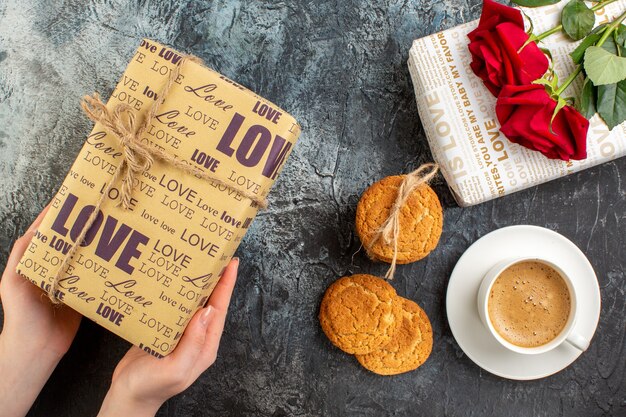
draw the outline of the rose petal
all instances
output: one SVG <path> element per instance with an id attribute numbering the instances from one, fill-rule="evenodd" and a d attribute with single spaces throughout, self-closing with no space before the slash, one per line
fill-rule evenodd
<path id="1" fill-rule="evenodd" d="M 507 22 L 511 22 L 522 28 L 524 27 L 523 18 L 521 12 L 517 9 L 507 6 L 501 4 L 492 0 L 483 0 L 483 6 L 479 23 L 479 27 L 492 27 L 500 23 Z"/>
<path id="2" fill-rule="evenodd" d="M 528 39 L 528 34 L 522 29 L 511 23 L 502 23 L 496 27 L 496 31 L 502 41 L 502 45 L 504 53 L 516 70 L 515 73 L 518 76 L 516 84 L 527 84 L 541 77 L 547 70 L 549 65 L 547 57 L 539 48 L 535 42 L 529 42 L 518 54 L 518 51 Z"/>
<path id="3" fill-rule="evenodd" d="M 589 123 L 583 116 L 570 106 L 564 106 L 552 120 L 557 102 L 550 97 L 543 86 L 536 84 L 527 85 L 507 85 L 502 88 L 496 104 L 496 114 L 501 126 L 501 132 L 513 142 L 542 153 L 548 158 L 565 160 L 574 159 L 584 159 L 586 155 L 586 137 Z"/>
<path id="4" fill-rule="evenodd" d="M 580 113 L 570 106 L 565 106 L 559 113 L 566 121 L 565 125 L 567 126 L 570 134 L 574 139 L 574 145 L 575 149 L 571 154 L 571 158 L 575 160 L 582 160 L 587 158 L 587 136 L 589 125 L 589 121 Z"/>
<path id="5" fill-rule="evenodd" d="M 470 39 L 469 48 L 472 55 L 472 61 L 470 65 L 475 74 L 480 77 L 494 96 L 498 96 L 501 88 L 505 85 L 528 84 L 543 75 L 548 67 L 548 60 L 535 43 L 531 42 L 518 52 L 528 39 L 528 35 L 524 30 L 524 24 L 522 16 L 519 10 L 497 3 L 491 0 L 484 0 L 483 9 L 478 27 L 467 35 Z"/>

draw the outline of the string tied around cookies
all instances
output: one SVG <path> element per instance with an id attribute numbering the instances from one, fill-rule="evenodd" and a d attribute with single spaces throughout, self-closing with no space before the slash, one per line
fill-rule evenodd
<path id="1" fill-rule="evenodd" d="M 78 249 L 84 241 L 89 230 L 97 218 L 101 207 L 114 184 L 122 177 L 122 182 L 119 205 L 125 210 L 130 209 L 133 203 L 132 198 L 134 185 L 141 176 L 152 167 L 155 160 L 159 160 L 181 171 L 217 185 L 222 186 L 239 194 L 251 201 L 259 208 L 264 209 L 268 206 L 266 199 L 227 183 L 223 180 L 211 173 L 206 172 L 197 167 L 185 163 L 161 149 L 153 146 L 148 142 L 142 142 L 143 135 L 152 122 L 170 90 L 180 75 L 181 70 L 185 63 L 191 61 L 202 65 L 202 60 L 192 55 L 184 55 L 180 62 L 171 72 L 163 88 L 150 108 L 142 123 L 138 126 L 136 115 L 129 105 L 122 103 L 118 104 L 111 110 L 104 104 L 97 93 L 83 98 L 81 106 L 86 115 L 95 123 L 99 123 L 118 141 L 121 148 L 121 161 L 111 178 L 102 192 L 81 232 L 63 259 L 57 271 L 47 292 L 48 296 L 54 305 L 60 303 L 57 297 L 59 281 L 61 277 Z"/>
<path id="2" fill-rule="evenodd" d="M 422 165 L 412 172 L 405 175 L 398 188 L 396 199 L 390 209 L 388 216 L 378 229 L 371 234 L 372 238 L 366 248 L 366 250 L 371 257 L 371 249 L 380 239 L 386 245 L 393 245 L 393 254 L 390 266 L 384 277 L 386 279 L 393 279 L 396 269 L 398 253 L 398 242 L 401 228 L 400 221 L 401 212 L 412 192 L 421 186 L 429 183 L 436 175 L 439 169 L 437 163 L 427 163 Z"/>

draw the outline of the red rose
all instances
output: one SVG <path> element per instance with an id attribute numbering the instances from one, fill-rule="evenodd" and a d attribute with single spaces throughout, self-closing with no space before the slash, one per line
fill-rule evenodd
<path id="1" fill-rule="evenodd" d="M 471 67 L 474 73 L 480 77 L 494 96 L 498 96 L 501 88 L 505 85 L 517 85 L 528 84 L 542 76 L 548 68 L 548 60 L 535 42 L 531 42 L 524 47 L 519 54 L 518 51 L 529 37 L 524 30 L 524 22 L 520 11 L 511 7 L 505 6 L 491 0 L 484 0 L 482 13 L 478 27 L 467 35 L 470 40 L 469 47 L 472 57 Z"/>
<path id="2" fill-rule="evenodd" d="M 503 87 L 497 100 L 496 113 L 501 126 L 500 131 L 510 140 L 527 148 L 538 151 L 550 159 L 575 160 L 581 160 L 586 158 L 586 140 L 589 124 L 588 120 L 573 108 L 569 106 L 562 107 L 552 120 L 557 103 L 554 99 L 550 97 L 542 85 L 533 84 L 518 86 L 508 85 Z"/>

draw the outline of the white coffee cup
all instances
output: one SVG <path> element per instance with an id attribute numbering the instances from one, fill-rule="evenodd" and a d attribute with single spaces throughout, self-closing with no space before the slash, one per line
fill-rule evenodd
<path id="1" fill-rule="evenodd" d="M 477 301 L 478 310 L 480 318 L 491 334 L 502 346 L 514 352 L 524 354 L 538 354 L 547 352 L 555 348 L 565 342 L 582 351 L 584 351 L 588 348 L 590 341 L 577 333 L 573 332 L 578 308 L 578 300 L 575 289 L 570 278 L 559 266 L 548 260 L 535 257 L 527 257 L 525 258 L 513 258 L 502 261 L 493 266 L 486 274 L 483 279 L 478 292 Z M 556 337 L 545 344 L 534 347 L 524 347 L 516 345 L 504 339 L 496 330 L 490 320 L 488 310 L 488 302 L 492 287 L 494 283 L 501 273 L 511 266 L 524 261 L 535 261 L 546 265 L 556 270 L 563 279 L 568 288 L 570 296 L 570 310 L 567 322 L 562 330 Z"/>

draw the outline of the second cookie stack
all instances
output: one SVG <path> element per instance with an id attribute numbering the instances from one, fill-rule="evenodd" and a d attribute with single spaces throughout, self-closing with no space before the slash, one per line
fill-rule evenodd
<path id="1" fill-rule="evenodd" d="M 394 288 L 384 280 L 371 275 L 359 274 L 341 278 L 334 282 L 327 290 L 322 300 L 319 317 L 322 329 L 332 343 L 347 353 L 354 354 L 361 365 L 372 372 L 382 375 L 394 375 L 414 370 L 426 361 L 432 350 L 433 338 L 431 324 L 426 314 L 415 302 L 398 296 Z"/>

